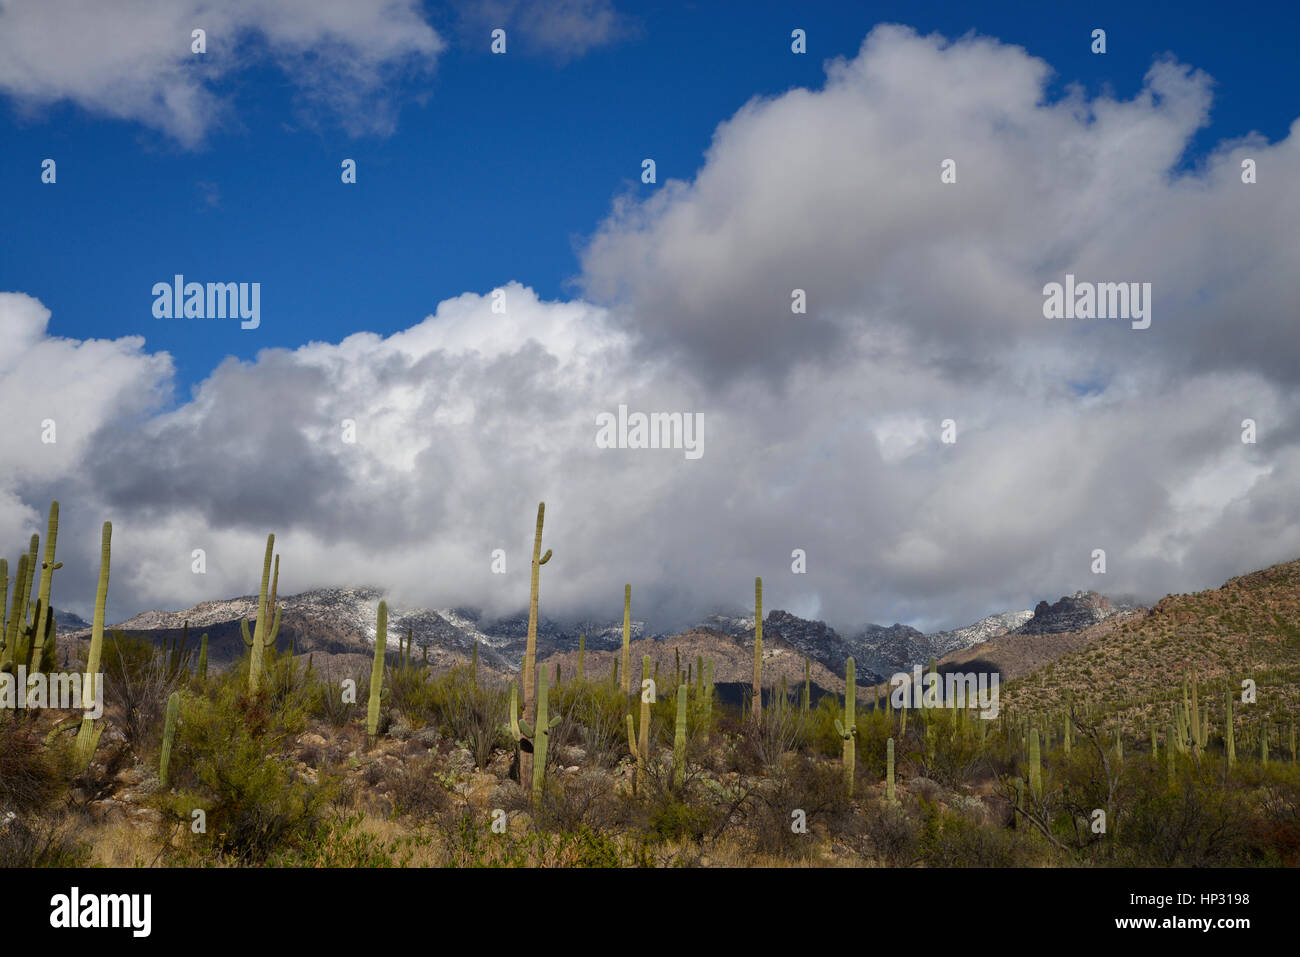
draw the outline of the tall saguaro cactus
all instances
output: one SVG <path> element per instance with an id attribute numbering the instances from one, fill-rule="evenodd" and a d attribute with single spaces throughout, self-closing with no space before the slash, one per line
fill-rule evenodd
<path id="1" fill-rule="evenodd" d="M 755 610 L 754 668 L 753 675 L 751 713 L 753 719 L 756 723 L 761 719 L 762 701 L 761 691 L 762 683 L 762 583 L 761 577 L 755 577 Z"/>
<path id="2" fill-rule="evenodd" d="M 274 543 L 274 534 L 268 534 L 262 577 L 259 594 L 258 613 L 254 633 L 250 638 L 247 619 L 241 618 L 241 631 L 244 642 L 250 651 L 249 681 L 248 688 L 250 694 L 255 694 L 259 691 L 263 669 L 263 648 L 273 646 L 280 626 L 281 614 L 280 608 L 275 607 L 275 590 L 271 590 L 270 605 L 268 607 L 268 588 L 270 584 Z M 268 628 L 268 615 L 273 613 L 274 620 Z M 276 583 L 278 588 L 278 560 L 276 566 Z"/>
<path id="3" fill-rule="evenodd" d="M 846 663 L 846 684 L 843 723 L 838 718 L 835 722 L 835 728 L 843 742 L 843 763 L 848 796 L 853 796 L 855 777 L 856 745 L 857 731 L 855 705 L 856 690 L 855 675 L 855 661 L 851 656 Z"/>
<path id="4" fill-rule="evenodd" d="M 85 677 L 82 689 L 84 712 L 74 747 L 74 754 L 77 764 L 83 769 L 89 765 L 102 730 L 88 713 L 96 707 L 96 695 L 102 691 L 97 677 L 101 666 L 107 592 L 109 579 L 112 524 L 106 520 L 102 527 L 100 568 L 92 624 L 92 632 L 88 651 Z"/>
<path id="5" fill-rule="evenodd" d="M 895 767 L 894 740 L 891 736 L 887 741 L 886 764 L 886 800 L 892 803 L 896 801 L 895 792 Z"/>
<path id="6" fill-rule="evenodd" d="M 535 692 L 536 682 L 536 640 L 538 621 L 538 608 L 540 568 L 550 560 L 552 552 L 549 548 L 542 556 L 541 549 L 545 509 L 545 502 L 540 502 L 538 506 L 531 569 L 529 617 L 526 645 L 521 678 L 524 718 L 530 724 L 535 722 L 537 717 Z M 533 772 L 533 753 L 524 747 L 522 739 L 519 756 L 520 783 L 531 779 Z"/>
<path id="7" fill-rule="evenodd" d="M 630 685 L 630 636 L 631 632 L 630 605 L 631 585 L 625 583 L 623 625 L 622 635 L 621 672 L 623 676 L 622 683 L 622 689 L 625 694 L 630 694 L 631 690 Z"/>
<path id="8" fill-rule="evenodd" d="M 170 696 L 167 704 L 160 762 L 159 780 L 161 785 L 165 787 L 168 783 L 171 753 L 175 736 L 179 710 L 180 696 L 179 692 L 173 692 Z"/>
<path id="9" fill-rule="evenodd" d="M 382 688 L 387 640 L 387 610 L 386 601 L 381 600 L 378 606 L 377 619 L 377 628 L 369 692 L 367 719 L 367 733 L 372 740 L 377 737 L 380 714 L 381 701 L 386 695 L 387 689 Z"/>
<path id="10" fill-rule="evenodd" d="M 200 651 L 196 671 L 196 675 L 199 681 L 205 681 L 207 677 L 208 653 L 208 633 L 204 633 L 201 638 Z"/>
<path id="11" fill-rule="evenodd" d="M 679 684 L 677 692 L 674 744 L 673 786 L 680 790 L 684 782 L 686 759 L 687 737 L 687 716 L 688 694 L 686 684 Z"/>
<path id="12" fill-rule="evenodd" d="M 59 520 L 59 503 L 53 500 L 49 512 L 44 560 L 41 565 L 41 572 L 37 603 L 34 616 L 31 643 L 30 669 L 48 670 L 54 661 L 53 634 L 53 618 L 50 606 L 50 600 L 53 572 L 63 565 L 55 560 L 55 552 Z M 46 651 L 47 638 L 52 646 Z"/>
<path id="13" fill-rule="evenodd" d="M 1029 792 L 1036 802 L 1042 800 L 1042 782 L 1041 757 L 1039 735 L 1036 728 L 1031 728 L 1029 735 Z"/>
<path id="14" fill-rule="evenodd" d="M 651 705 L 655 702 L 657 694 L 657 683 L 651 676 L 651 660 L 649 654 L 643 655 L 641 692 L 640 701 L 640 722 L 638 742 L 638 747 L 647 762 L 649 758 L 649 732 Z"/>
<path id="15" fill-rule="evenodd" d="M 1233 708 L 1233 689 L 1230 683 L 1227 688 L 1225 697 L 1226 711 L 1225 736 L 1225 747 L 1227 763 L 1229 767 L 1235 766 L 1236 759 Z"/>

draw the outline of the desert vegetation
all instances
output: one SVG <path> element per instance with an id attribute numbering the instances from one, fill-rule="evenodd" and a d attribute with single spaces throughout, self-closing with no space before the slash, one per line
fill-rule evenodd
<path id="1" fill-rule="evenodd" d="M 105 629 L 112 527 L 104 526 L 93 630 L 76 669 L 105 675 L 105 708 L 98 720 L 75 709 L 33 707 L 0 709 L 0 864 L 11 866 L 785 866 L 1286 866 L 1300 863 L 1300 780 L 1293 721 L 1287 721 L 1285 647 L 1253 674 L 1226 659 L 1220 670 L 1190 668 L 1168 684 L 1134 687 L 1113 661 L 1094 691 L 1058 676 L 1080 673 L 1071 656 L 1012 685 L 995 719 L 965 707 L 895 708 L 893 699 L 856 686 L 853 659 L 846 661 L 846 693 L 816 696 L 807 671 L 801 687 L 763 679 L 761 581 L 757 581 L 753 683 L 724 696 L 708 659 L 677 660 L 660 674 L 648 655 L 634 663 L 628 653 L 631 587 L 624 589 L 624 650 L 605 673 L 588 673 L 582 652 L 571 675 L 536 659 L 535 633 L 542 584 L 544 507 L 539 507 L 530 587 L 529 649 L 515 681 L 480 668 L 477 655 L 451 668 L 432 668 L 408 635 L 389 640 L 386 604 L 377 605 L 375 654 L 368 668 L 341 669 L 277 645 L 279 559 L 268 536 L 255 621 L 244 625 L 246 655 L 233 668 L 208 668 L 206 639 L 181 638 L 162 646 Z M 11 595 L 5 563 L 4 672 L 52 670 L 49 605 L 58 505 L 53 506 L 45 560 L 22 555 Z M 1243 704 L 1243 682 L 1254 683 L 1257 699 Z M 1248 600 L 1231 614 L 1260 616 Z"/>

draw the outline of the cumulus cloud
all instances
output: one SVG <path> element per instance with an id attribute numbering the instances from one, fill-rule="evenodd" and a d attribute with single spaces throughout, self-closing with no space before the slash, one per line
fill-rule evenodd
<path id="1" fill-rule="evenodd" d="M 487 50 L 487 37 L 492 29 L 506 28 L 508 40 L 517 39 L 523 52 L 547 54 L 564 59 L 580 57 L 595 48 L 610 44 L 628 35 L 632 28 L 631 20 L 616 10 L 610 0 L 462 0 L 458 4 L 461 27 L 467 38 L 476 36 Z"/>
<path id="2" fill-rule="evenodd" d="M 325 109 L 351 133 L 391 132 L 398 107 L 393 81 L 398 75 L 428 71 L 445 44 L 425 21 L 417 0 L 142 0 L 130 3 L 104 3 L 91 0 L 10 0 L 0 4 L 0 88 L 25 109 L 67 101 L 96 114 L 145 123 L 192 147 L 200 144 L 212 125 L 231 115 L 232 106 L 217 89 L 222 78 L 265 59 L 279 65 L 293 82 L 305 106 Z M 207 52 L 199 56 L 190 51 L 194 29 L 206 31 Z"/>
<path id="3" fill-rule="evenodd" d="M 1300 505 L 1290 478 L 1300 464 L 1292 267 L 1297 255 L 1297 139 L 1224 143 L 1192 172 L 1174 172 L 1211 106 L 1208 78 L 1173 61 L 1156 62 L 1134 100 L 1042 97 L 1048 67 L 1020 49 L 977 37 L 952 43 L 888 26 L 873 30 L 855 59 L 830 64 L 825 87 L 753 101 L 721 125 L 696 177 L 616 207 L 584 252 L 583 301 L 544 302 L 518 283 L 506 286 L 506 314 L 494 313 L 492 295 L 464 294 L 405 331 L 274 350 L 220 364 L 185 403 L 165 406 L 171 364 L 135 339 L 84 344 L 48 338 L 45 309 L 25 296 L 0 297 L 2 401 L 20 404 L 23 441 L 0 448 L 0 534 L 14 556 L 52 493 L 61 495 L 70 551 L 61 595 L 91 594 L 97 521 L 115 520 L 114 604 L 124 613 L 252 590 L 266 531 L 277 531 L 286 592 L 323 584 L 376 584 L 418 604 L 512 610 L 525 604 L 535 503 L 548 502 L 543 599 L 549 614 L 619 615 L 623 581 L 653 629 L 684 625 L 719 605 L 744 606 L 762 574 L 769 606 L 816 612 L 838 627 L 900 620 L 925 628 L 949 627 L 1084 587 L 1147 598 L 1214 585 L 1233 575 L 1300 555 Z M 1042 318 L 1043 285 L 1069 272 L 1087 279 L 1153 283 L 1153 324 Z M 705 451 L 598 449 L 595 417 L 623 405 L 634 411 L 703 413 Z M 35 422 L 57 398 L 72 443 L 43 461 Z M 808 290 L 809 316 L 790 314 L 790 290 Z M 190 551 L 208 550 L 208 576 L 190 574 Z M 1240 183 L 1242 157 L 1258 161 L 1260 183 Z M 506 549 L 508 575 L 490 574 L 492 549 Z M 1242 419 L 1258 421 L 1258 444 L 1240 442 Z M 944 158 L 958 161 L 958 183 L 939 183 Z M 791 574 L 791 550 L 807 551 L 807 575 Z M 1090 574 L 1095 548 L 1107 550 L 1107 575 Z M 940 441 L 943 420 L 955 419 L 957 443 Z M 357 443 L 342 441 L 342 420 L 356 421 Z"/>

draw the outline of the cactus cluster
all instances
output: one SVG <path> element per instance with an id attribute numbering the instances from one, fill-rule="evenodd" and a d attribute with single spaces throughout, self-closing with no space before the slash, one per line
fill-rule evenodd
<path id="1" fill-rule="evenodd" d="M 53 671 L 56 666 L 55 623 L 50 605 L 53 573 L 63 566 L 55 558 L 59 521 L 59 503 L 55 500 L 50 507 L 43 560 L 38 560 L 41 539 L 37 533 L 31 536 L 28 553 L 20 556 L 17 562 L 8 614 L 3 614 L 8 588 L 8 565 L 6 560 L 0 568 L 0 672 L 16 673 L 22 667 L 29 673 Z"/>

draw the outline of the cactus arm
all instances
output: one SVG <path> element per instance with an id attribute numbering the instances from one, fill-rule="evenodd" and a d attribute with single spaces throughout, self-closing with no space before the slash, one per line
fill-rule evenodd
<path id="1" fill-rule="evenodd" d="M 281 621 L 282 606 L 276 606 L 274 616 L 272 627 L 265 641 L 266 647 L 273 647 L 279 632 Z"/>
<path id="2" fill-rule="evenodd" d="M 539 560 L 538 564 L 543 565 L 547 563 L 551 559 L 552 555 L 552 550 L 548 548 L 544 556 Z"/>
<path id="3" fill-rule="evenodd" d="M 517 720 L 517 727 L 522 733 L 522 737 L 528 739 L 532 739 L 536 737 L 533 725 L 524 719 Z"/>
<path id="4" fill-rule="evenodd" d="M 241 632 L 243 641 L 246 646 L 251 649 L 253 645 L 253 639 L 249 631 L 247 621 L 246 619 L 241 618 L 240 623 Z"/>

